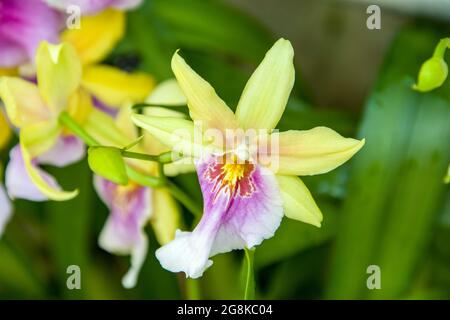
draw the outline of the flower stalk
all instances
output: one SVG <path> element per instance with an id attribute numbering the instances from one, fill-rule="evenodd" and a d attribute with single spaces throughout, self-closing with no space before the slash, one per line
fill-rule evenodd
<path id="1" fill-rule="evenodd" d="M 196 217 L 199 217 L 202 213 L 202 211 L 196 203 L 177 186 L 166 178 L 164 171 L 164 164 L 171 163 L 172 161 L 172 152 L 166 152 L 159 155 L 149 155 L 141 153 L 132 152 L 122 149 L 120 154 L 124 157 L 149 161 L 153 161 L 158 163 L 158 177 L 144 175 L 127 165 L 126 168 L 126 172 L 129 178 L 141 185 L 153 188 L 158 188 L 167 187 L 173 196 Z M 73 134 L 74 134 L 84 141 L 89 147 L 101 146 L 93 137 L 72 118 L 69 113 L 64 111 L 60 114 L 58 119 L 61 124 L 71 130 Z"/>
<path id="2" fill-rule="evenodd" d="M 254 247 L 253 249 L 244 248 L 245 253 L 244 268 L 245 266 L 244 288 L 244 300 L 253 300 L 255 297 L 255 290 L 254 267 L 254 255 L 255 251 Z"/>

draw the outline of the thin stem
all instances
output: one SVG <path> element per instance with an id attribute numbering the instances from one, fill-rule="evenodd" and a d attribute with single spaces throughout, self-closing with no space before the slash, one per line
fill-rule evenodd
<path id="1" fill-rule="evenodd" d="M 202 214 L 202 208 L 201 208 L 185 193 L 176 185 L 173 183 L 169 181 L 167 181 L 167 185 L 172 195 L 180 202 L 196 217 L 200 217 Z"/>
<path id="2" fill-rule="evenodd" d="M 150 155 L 142 153 L 133 152 L 124 150 L 120 150 L 123 157 L 137 159 L 141 160 L 158 162 L 164 164 L 171 163 L 172 161 L 172 152 L 166 152 L 159 155 Z"/>
<path id="3" fill-rule="evenodd" d="M 92 136 L 73 119 L 67 112 L 63 111 L 64 112 L 61 112 L 58 119 L 61 124 L 62 124 L 69 129 L 77 136 L 81 139 L 89 146 L 98 146 L 99 144 Z"/>
<path id="4" fill-rule="evenodd" d="M 450 50 L 450 38 L 444 38 L 442 39 L 441 39 L 436 47 L 434 52 L 433 57 L 444 58 L 444 55 L 447 48 L 449 48 Z"/>
<path id="5" fill-rule="evenodd" d="M 246 272 L 244 290 L 244 300 L 253 300 L 255 297 L 255 289 L 254 268 L 254 255 L 255 249 L 250 249 L 244 248 L 245 252 L 246 264 L 245 262 L 246 268 Z"/>
<path id="6" fill-rule="evenodd" d="M 141 153 L 133 152 L 122 150 L 121 149 L 121 153 L 123 157 L 136 159 L 149 161 L 158 162 L 158 156 L 145 154 Z"/>
<path id="7" fill-rule="evenodd" d="M 167 179 L 163 171 L 163 164 L 172 162 L 172 152 L 166 152 L 156 156 L 149 155 L 121 150 L 121 154 L 125 157 L 158 162 L 159 177 L 156 177 L 144 175 L 129 166 L 126 166 L 127 174 L 131 180 L 132 180 L 143 186 L 154 188 L 168 187 L 172 195 L 180 202 L 196 217 L 201 217 L 202 211 L 190 197 L 174 184 Z M 100 146 L 100 144 L 66 112 L 62 112 L 59 117 L 59 122 L 69 129 L 89 146 Z"/>

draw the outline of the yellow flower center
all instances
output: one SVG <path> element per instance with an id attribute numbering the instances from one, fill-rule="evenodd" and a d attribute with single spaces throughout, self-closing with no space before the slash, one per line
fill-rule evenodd
<path id="1" fill-rule="evenodd" d="M 232 186 L 236 185 L 238 181 L 244 177 L 244 175 L 246 168 L 246 164 L 240 164 L 231 163 L 223 165 L 222 169 L 223 177 L 223 181 L 231 186 Z"/>

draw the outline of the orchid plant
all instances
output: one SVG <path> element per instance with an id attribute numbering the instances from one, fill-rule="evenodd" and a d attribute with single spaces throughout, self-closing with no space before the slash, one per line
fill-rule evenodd
<path id="1" fill-rule="evenodd" d="M 142 73 L 129 73 L 101 63 L 123 35 L 125 26 L 124 9 L 130 9 L 140 4 L 138 0 L 71 1 L 22 1 L 0 0 L 0 42 L 5 49 L 0 54 L 0 66 L 9 69 L 0 79 L 0 97 L 4 104 L 8 120 L 0 113 L 0 147 L 4 146 L 11 134 L 10 124 L 18 131 L 19 144 L 10 151 L 10 159 L 6 171 L 6 194 L 0 186 L 0 235 L 11 215 L 10 199 L 22 198 L 34 201 L 67 201 L 77 196 L 78 190 L 64 191 L 53 177 L 39 166 L 45 164 L 63 167 L 82 159 L 87 145 L 89 165 L 95 174 L 93 183 L 98 194 L 110 212 L 99 238 L 99 246 L 110 253 L 131 256 L 131 266 L 121 281 L 125 288 L 134 287 L 148 250 L 148 239 L 144 229 L 150 221 L 161 248 L 156 251 L 156 256 L 163 268 L 173 272 L 184 272 L 187 278 L 199 278 L 213 263 L 210 258 L 217 254 L 245 248 L 249 269 L 254 248 L 275 235 L 283 216 L 320 227 L 323 217 L 310 192 L 298 176 L 314 175 L 328 172 L 343 164 L 362 148 L 364 141 L 344 137 L 327 127 L 318 127 L 308 130 L 279 132 L 276 127 L 283 114 L 295 81 L 293 48 L 288 40 L 280 39 L 274 45 L 248 80 L 234 113 L 217 94 L 212 86 L 192 69 L 176 51 L 171 64 L 175 77 L 158 85 L 152 76 Z M 167 177 L 189 171 L 196 171 L 203 198 L 203 210 Z M 69 5 L 78 5 L 83 13 L 81 29 L 61 29 L 61 11 Z M 199 220 L 193 231 L 180 231 L 185 227 L 177 200 Z M 32 63 L 32 74 L 25 78 L 18 66 Z M 190 118 L 172 107 L 188 105 Z M 32 19 L 12 19 L 18 15 L 25 15 L 33 10 Z M 249 270 L 246 282 L 252 276 Z"/>

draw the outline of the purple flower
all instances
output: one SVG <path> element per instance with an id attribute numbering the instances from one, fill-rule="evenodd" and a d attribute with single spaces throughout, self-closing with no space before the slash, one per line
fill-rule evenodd
<path id="1" fill-rule="evenodd" d="M 109 7 L 111 7 L 122 10 L 131 9 L 136 7 L 141 4 L 142 0 L 44 0 L 48 5 L 63 11 L 65 11 L 68 6 L 74 5 L 79 7 L 82 15 L 88 15 L 97 13 Z"/>
<path id="2" fill-rule="evenodd" d="M 61 17 L 59 13 L 49 7 L 42 0 L 0 0 L 0 67 L 7 68 L 15 67 L 26 62 L 33 60 L 35 51 L 42 40 L 46 40 L 50 42 L 57 42 L 59 32 L 61 28 Z"/>
<path id="3" fill-rule="evenodd" d="M 148 244 L 148 239 L 144 231 L 144 226 L 148 221 L 152 213 L 152 190 L 146 187 L 142 187 L 132 183 L 125 186 L 121 186 L 97 176 L 94 177 L 94 184 L 97 192 L 110 211 L 108 219 L 99 237 L 99 245 L 105 250 L 113 254 L 126 255 L 131 255 L 131 266 L 128 272 L 123 278 L 122 283 L 125 288 L 131 288 L 135 286 L 139 272 L 147 254 Z"/>
<path id="4" fill-rule="evenodd" d="M 51 186 L 59 190 L 60 188 L 55 179 L 50 175 L 38 167 L 39 164 L 43 164 L 52 165 L 58 167 L 63 167 L 81 160 L 85 153 L 85 147 L 81 140 L 73 136 L 68 136 L 64 137 L 60 137 L 53 147 L 45 153 L 38 157 L 32 160 L 32 164 L 41 177 Z M 41 192 L 31 180 L 27 172 L 22 154 L 21 148 L 18 144 L 10 152 L 10 160 L 6 169 L 5 178 L 7 193 L 11 199 L 19 198 L 34 201 L 45 201 L 49 199 Z"/>

